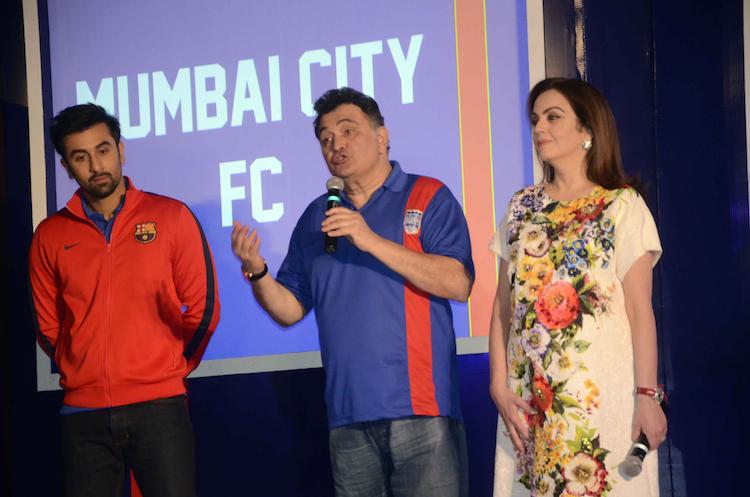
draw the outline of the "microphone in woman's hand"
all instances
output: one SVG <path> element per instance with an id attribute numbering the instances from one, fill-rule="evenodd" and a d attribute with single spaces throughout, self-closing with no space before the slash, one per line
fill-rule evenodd
<path id="1" fill-rule="evenodd" d="M 633 445 L 624 461 L 620 464 L 619 469 L 622 476 L 627 479 L 635 477 L 641 473 L 643 461 L 645 457 L 650 449 L 650 445 L 645 434 L 641 432 L 638 439 Z M 662 392 L 662 396 L 658 404 L 666 415 L 667 407 L 666 397 Z"/>
<path id="2" fill-rule="evenodd" d="M 632 478 L 637 476 L 641 473 L 643 461 L 650 448 L 650 446 L 646 435 L 641 432 L 637 441 L 633 445 L 624 461 L 620 464 L 619 468 L 622 475 L 626 478 Z"/>

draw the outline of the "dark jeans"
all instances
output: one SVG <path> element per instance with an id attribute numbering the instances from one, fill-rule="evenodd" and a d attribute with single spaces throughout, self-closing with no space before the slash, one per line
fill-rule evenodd
<path id="1" fill-rule="evenodd" d="M 140 489 L 144 497 L 195 497 L 195 485 L 194 438 L 184 395 L 107 409 L 63 415 L 62 429 L 65 489 L 67 497 L 121 497 L 126 465 L 130 466 Z"/>
<path id="2" fill-rule="evenodd" d="M 359 423 L 332 429 L 329 436 L 330 452 L 337 497 L 468 497 L 468 461 L 464 428 L 460 422 L 448 417 L 415 417 L 402 419 Z"/>

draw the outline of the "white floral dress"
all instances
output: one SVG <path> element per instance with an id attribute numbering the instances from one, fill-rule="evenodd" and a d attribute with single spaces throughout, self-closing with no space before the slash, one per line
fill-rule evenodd
<path id="1" fill-rule="evenodd" d="M 658 496 L 657 456 L 652 452 L 646 457 L 641 475 L 627 481 L 616 471 L 632 444 L 630 437 L 634 407 L 634 371 L 630 324 L 626 315 L 622 281 L 632 264 L 643 254 L 650 251 L 655 265 L 662 251 L 653 217 L 642 198 L 632 189 L 607 190 L 598 186 L 582 199 L 566 202 L 549 199 L 541 184 L 525 188 L 512 197 L 508 211 L 491 243 L 491 249 L 509 262 L 508 275 L 511 291 L 512 320 L 507 351 L 509 387 L 533 406 L 536 413 L 526 416 L 531 436 L 519 461 L 506 434 L 502 421 L 498 418 L 494 497 L 517 496 Z"/>

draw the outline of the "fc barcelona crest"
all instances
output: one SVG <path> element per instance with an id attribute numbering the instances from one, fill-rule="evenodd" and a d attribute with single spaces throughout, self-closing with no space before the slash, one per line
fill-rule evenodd
<path id="1" fill-rule="evenodd" d="M 410 235 L 414 235 L 418 234 L 421 226 L 421 221 L 423 213 L 421 210 L 411 209 L 406 211 L 404 219 L 404 230 L 406 234 Z"/>
<path id="2" fill-rule="evenodd" d="M 137 241 L 143 243 L 149 243 L 153 241 L 156 237 L 157 233 L 156 226 L 156 222 L 136 223 L 134 236 Z"/>

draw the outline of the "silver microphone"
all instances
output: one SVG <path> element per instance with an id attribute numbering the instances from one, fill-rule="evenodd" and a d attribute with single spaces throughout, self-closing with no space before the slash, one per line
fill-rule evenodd
<path id="1" fill-rule="evenodd" d="M 620 471 L 625 478 L 632 478 L 638 476 L 642 470 L 642 463 L 650 448 L 650 446 L 646 435 L 641 432 L 639 437 L 632 447 L 624 461 L 620 465 Z"/>

